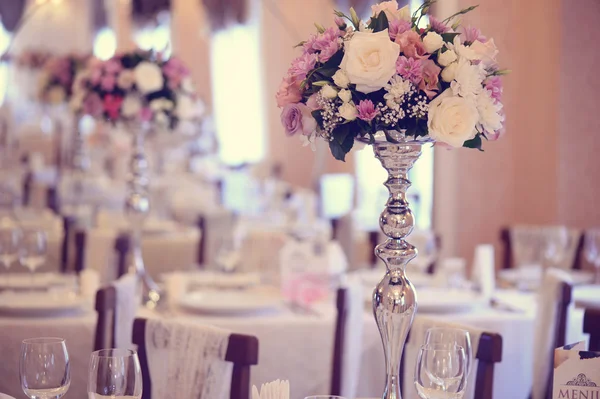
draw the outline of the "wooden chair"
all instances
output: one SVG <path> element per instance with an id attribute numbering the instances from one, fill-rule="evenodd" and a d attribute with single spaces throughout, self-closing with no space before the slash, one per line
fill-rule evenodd
<path id="1" fill-rule="evenodd" d="M 248 399 L 250 396 L 250 369 L 252 365 L 258 364 L 258 351 L 259 345 L 257 337 L 237 334 L 231 334 L 229 338 L 228 346 L 225 358 L 226 361 L 233 363 L 233 367 L 231 384 L 230 399 Z M 142 372 L 143 388 L 142 399 L 151 399 L 151 381 L 145 344 L 146 326 L 147 320 L 143 319 L 136 319 L 134 323 L 132 336 L 133 342 L 138 348 L 138 355 Z"/>
<path id="2" fill-rule="evenodd" d="M 585 311 L 584 318 L 583 331 L 590 335 L 589 348 L 590 351 L 600 351 L 600 308 L 586 308 Z"/>
<path id="3" fill-rule="evenodd" d="M 76 221 L 75 217 L 71 216 L 63 216 L 63 230 L 64 234 L 63 238 L 61 254 L 61 272 L 66 273 L 71 265 L 70 263 L 71 259 L 71 246 L 72 240 L 74 236 L 74 232 Z"/>
<path id="4" fill-rule="evenodd" d="M 98 315 L 98 319 L 96 329 L 94 343 L 94 350 L 108 349 L 116 347 L 115 342 L 115 337 L 114 328 L 116 321 L 116 312 L 117 296 L 115 287 L 110 286 L 97 290 L 95 305 L 95 309 Z"/>
<path id="5" fill-rule="evenodd" d="M 332 373 L 330 394 L 334 396 L 340 396 L 342 387 L 342 373 L 345 338 L 345 325 L 347 317 L 347 304 L 346 299 L 348 294 L 346 289 L 340 288 L 337 292 L 336 300 L 337 314 L 335 330 L 335 334 Z"/>
<path id="6" fill-rule="evenodd" d="M 128 263 L 128 259 L 130 248 L 130 236 L 126 233 L 121 233 L 116 239 L 114 248 L 116 252 L 117 256 L 117 278 L 119 278 L 127 273 Z"/>

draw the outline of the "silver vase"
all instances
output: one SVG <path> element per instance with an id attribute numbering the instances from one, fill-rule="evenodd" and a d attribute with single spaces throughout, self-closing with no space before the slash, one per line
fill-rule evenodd
<path id="1" fill-rule="evenodd" d="M 387 272 L 373 292 L 373 311 L 382 340 L 386 364 L 386 384 L 382 399 L 401 399 L 400 384 L 400 365 L 405 342 L 417 309 L 417 297 L 415 289 L 405 274 L 406 264 L 418 254 L 416 248 L 404 239 L 412 232 L 414 225 L 414 217 L 406 197 L 406 192 L 411 184 L 407 174 L 421 154 L 421 145 L 427 140 L 419 141 L 406 138 L 402 132 L 386 132 L 387 139 L 381 139 L 373 143 L 374 154 L 388 173 L 388 177 L 384 184 L 389 189 L 389 198 L 379 220 L 381 230 L 388 237 L 386 241 L 376 246 L 375 253 L 386 265 Z"/>
<path id="2" fill-rule="evenodd" d="M 132 235 L 131 239 L 132 245 L 131 262 L 130 269 L 134 271 L 140 280 L 143 288 L 142 297 L 143 303 L 147 306 L 153 308 L 157 305 L 161 297 L 160 289 L 147 272 L 143 260 L 141 243 L 143 227 L 144 223 L 148 216 L 150 211 L 149 179 L 148 174 L 148 162 L 145 153 L 144 143 L 147 127 L 130 127 L 129 130 L 134 136 L 134 145 L 130 162 L 130 174 L 128 182 L 128 191 L 125 203 L 125 212 L 131 227 Z"/>

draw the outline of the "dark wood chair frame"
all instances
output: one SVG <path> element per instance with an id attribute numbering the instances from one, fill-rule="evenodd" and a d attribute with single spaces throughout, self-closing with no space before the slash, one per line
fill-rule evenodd
<path id="1" fill-rule="evenodd" d="M 584 316 L 583 332 L 590 335 L 589 348 L 590 351 L 600 351 L 600 307 L 595 307 L 593 308 L 586 308 Z"/>

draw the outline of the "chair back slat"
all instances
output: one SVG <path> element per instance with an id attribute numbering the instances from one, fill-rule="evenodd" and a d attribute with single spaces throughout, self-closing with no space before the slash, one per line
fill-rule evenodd
<path id="1" fill-rule="evenodd" d="M 63 239 L 61 251 L 61 270 L 64 274 L 68 271 L 69 267 L 69 263 L 71 259 L 70 253 L 71 245 L 71 240 L 74 234 L 74 229 L 76 222 L 76 218 L 72 216 L 63 216 Z"/>
<path id="2" fill-rule="evenodd" d="M 130 238 L 128 234 L 122 232 L 116 239 L 114 248 L 116 252 L 117 258 L 117 279 L 124 275 L 128 272 L 127 267 L 127 261 L 130 249 Z"/>
<path id="3" fill-rule="evenodd" d="M 600 351 L 600 308 L 586 308 L 585 311 L 584 318 L 583 331 L 590 335 L 589 346 L 589 351 Z"/>
<path id="4" fill-rule="evenodd" d="M 555 335 L 554 348 L 562 347 L 562 346 L 566 345 L 566 335 L 568 319 L 568 313 L 569 309 L 572 299 L 572 286 L 567 283 L 561 283 L 560 298 L 558 302 L 558 308 L 556 328 Z"/>
<path id="5" fill-rule="evenodd" d="M 341 396 L 343 359 L 343 350 L 345 342 L 345 327 L 347 316 L 347 290 L 343 288 L 338 289 L 336 298 L 337 314 L 335 330 L 335 334 L 333 358 L 332 375 L 330 394 L 334 396 Z"/>
<path id="6" fill-rule="evenodd" d="M 230 334 L 225 360 L 234 364 L 233 365 L 230 394 L 230 399 L 248 399 L 250 396 L 250 366 L 258 364 L 258 355 L 259 345 L 257 337 L 238 334 Z M 145 342 L 147 319 L 137 319 L 134 321 L 132 337 L 133 342 L 138 348 L 138 355 L 142 372 L 143 390 L 142 399 L 151 399 L 151 381 Z"/>
<path id="7" fill-rule="evenodd" d="M 500 239 L 503 245 L 503 253 L 502 268 L 507 269 L 511 268 L 512 262 L 512 249 L 510 236 L 510 232 L 508 228 L 502 228 L 500 232 Z"/>
<path id="8" fill-rule="evenodd" d="M 489 333 L 483 333 L 480 338 L 476 357 L 478 361 L 477 373 L 476 377 L 474 398 L 481 399 L 493 399 L 494 364 L 502 361 L 502 338 L 499 334 Z"/>
<path id="9" fill-rule="evenodd" d="M 75 249 L 75 271 L 79 274 L 85 267 L 85 251 L 87 236 L 85 230 L 77 230 L 74 235 Z"/>
<path id="10" fill-rule="evenodd" d="M 111 348 L 115 348 L 115 336 L 114 332 L 117 299 L 116 289 L 112 286 L 108 286 L 97 291 L 96 298 L 95 309 L 98 315 L 98 319 L 95 336 L 94 346 L 94 350 L 98 350 Z"/>
<path id="11" fill-rule="evenodd" d="M 198 265 L 204 266 L 206 254 L 206 220 L 204 216 L 199 216 L 197 222 L 197 226 L 200 232 L 200 236 L 199 243 L 197 259 Z"/>

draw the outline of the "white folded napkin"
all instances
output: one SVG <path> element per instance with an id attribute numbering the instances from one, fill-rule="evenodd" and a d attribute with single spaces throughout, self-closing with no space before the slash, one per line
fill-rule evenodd
<path id="1" fill-rule="evenodd" d="M 495 287 L 494 246 L 490 244 L 481 244 L 476 247 L 475 251 L 472 280 L 479 289 L 482 296 L 487 299 L 491 299 L 494 293 Z"/>
<path id="2" fill-rule="evenodd" d="M 288 380 L 277 380 L 266 384 L 262 384 L 259 392 L 256 386 L 253 384 L 252 393 L 252 399 L 289 399 L 290 395 L 290 386 Z"/>
<path id="3" fill-rule="evenodd" d="M 95 298 L 96 293 L 100 285 L 100 276 L 98 270 L 89 269 L 85 269 L 80 273 L 79 278 L 79 284 L 81 296 L 87 298 Z"/>

